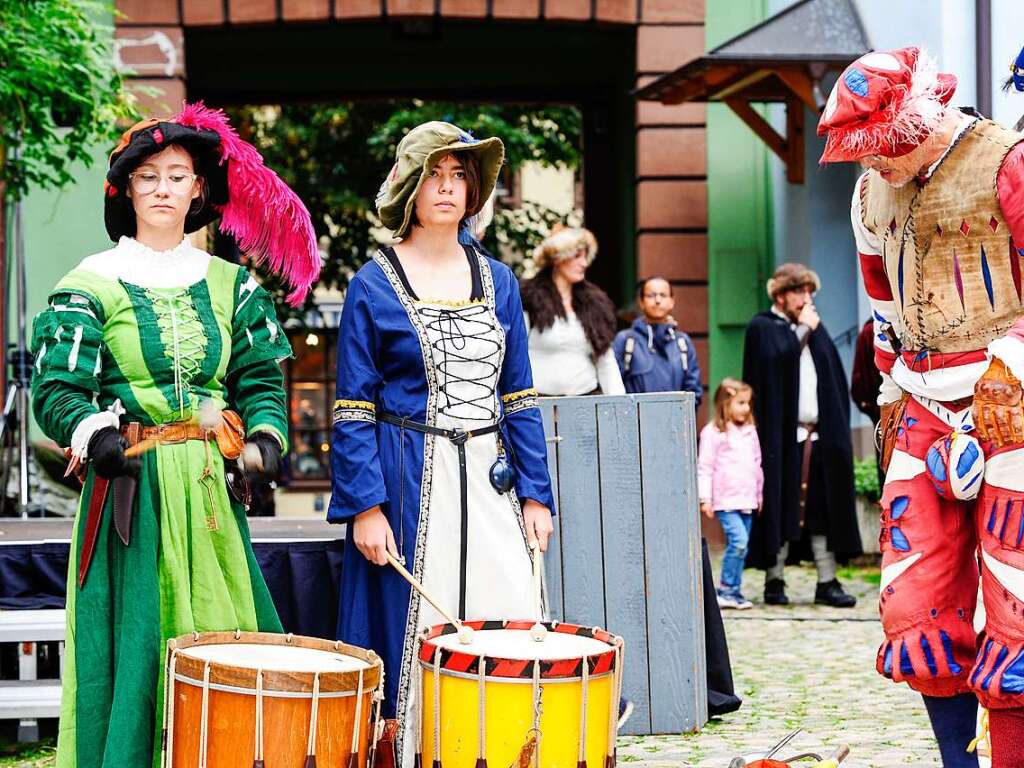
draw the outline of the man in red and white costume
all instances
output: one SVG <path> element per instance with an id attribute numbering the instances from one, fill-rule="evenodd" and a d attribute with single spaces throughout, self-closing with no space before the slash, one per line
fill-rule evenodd
<path id="1" fill-rule="evenodd" d="M 826 104 L 817 132 L 828 137 L 821 162 L 858 162 L 864 169 L 852 197 L 852 220 L 865 286 L 874 312 L 875 358 L 884 380 L 881 389 L 883 455 L 888 461 L 882 508 L 880 611 L 886 639 L 878 653 L 878 672 L 923 694 L 946 766 L 977 765 L 965 749 L 973 734 L 977 699 L 989 710 L 994 768 L 1024 765 L 1024 416 L 1021 383 L 1024 378 L 1024 312 L 1020 266 L 1024 242 L 1024 135 L 948 106 L 957 78 L 940 72 L 916 47 L 862 56 L 840 76 Z M 973 626 L 980 577 L 986 623 L 979 637 Z"/>

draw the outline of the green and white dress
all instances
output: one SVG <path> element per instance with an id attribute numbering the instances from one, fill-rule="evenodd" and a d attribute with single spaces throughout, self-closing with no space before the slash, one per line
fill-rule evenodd
<path id="1" fill-rule="evenodd" d="M 69 562 L 64 679 L 57 762 L 63 768 L 137 768 L 159 763 L 163 686 L 163 657 L 167 639 L 189 632 L 237 629 L 281 632 L 281 624 L 252 551 L 244 508 L 229 497 L 216 443 L 190 442 L 161 446 L 143 455 L 129 546 L 123 546 L 112 527 L 112 498 L 109 494 L 85 587 L 78 588 L 78 560 L 94 478 L 90 469 L 80 502 Z M 263 430 L 286 442 L 286 403 L 279 361 L 292 353 L 269 296 L 245 270 L 183 243 L 173 250 L 158 253 L 124 236 L 115 248 L 87 258 L 60 281 L 34 323 L 33 408 L 39 425 L 52 439 L 81 453 L 96 430 L 120 421 L 138 421 L 145 425 L 194 420 L 206 400 L 239 412 L 249 434 Z M 209 464 L 216 480 L 207 487 L 199 478 Z"/>

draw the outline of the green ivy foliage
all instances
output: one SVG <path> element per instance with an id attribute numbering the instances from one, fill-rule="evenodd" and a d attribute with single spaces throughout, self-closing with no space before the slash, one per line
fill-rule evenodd
<path id="1" fill-rule="evenodd" d="M 72 181 L 69 167 L 78 160 L 88 164 L 92 161 L 92 149 L 98 142 L 107 142 L 123 130 L 117 123 L 134 117 L 131 98 L 125 91 L 121 75 L 115 71 L 112 52 L 113 29 L 99 20 L 113 17 L 112 5 L 98 0 L 0 0 L 0 181 L 14 197 L 23 196 L 30 187 L 49 188 L 61 187 Z"/>
<path id="2" fill-rule="evenodd" d="M 392 164 L 398 143 L 412 127 L 432 119 L 452 122 L 480 137 L 499 136 L 505 144 L 507 169 L 514 174 L 527 160 L 577 169 L 582 153 L 582 118 L 577 108 L 556 106 L 488 105 L 484 106 L 415 100 L 370 100 L 325 104 L 292 104 L 277 106 L 246 106 L 227 110 L 242 137 L 254 143 L 266 161 L 296 192 L 309 209 L 321 248 L 327 255 L 321 278 L 322 286 L 341 288 L 370 255 L 383 233 L 375 214 L 374 199 Z M 518 265 L 558 217 L 554 212 L 534 204 L 498 211 L 484 242 L 490 249 L 503 244 Z M 281 289 L 271 278 L 263 283 L 275 293 Z"/>
<path id="3" fill-rule="evenodd" d="M 880 499 L 881 493 L 877 459 L 873 456 L 866 459 L 854 459 L 854 477 L 856 494 L 873 503 Z"/>

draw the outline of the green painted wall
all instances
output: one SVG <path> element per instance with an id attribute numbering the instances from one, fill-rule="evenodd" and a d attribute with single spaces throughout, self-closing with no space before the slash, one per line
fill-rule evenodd
<path id="1" fill-rule="evenodd" d="M 57 281 L 88 255 L 113 247 L 103 226 L 103 198 L 102 189 L 106 164 L 106 152 L 101 149 L 96 151 L 92 167 L 80 165 L 73 168 L 74 183 L 59 191 L 34 191 L 25 201 L 23 214 L 26 232 L 28 308 L 30 315 L 44 308 L 47 295 Z"/>
<path id="2" fill-rule="evenodd" d="M 768 305 L 764 287 L 773 263 L 772 242 L 772 206 L 767 147 L 723 104 L 709 104 L 707 109 L 709 310 L 710 382 L 712 390 L 724 376 L 741 376 L 744 328 L 752 315 Z M 710 49 L 767 17 L 767 0 L 709 0 L 706 4 L 706 46 Z"/>
<path id="3" fill-rule="evenodd" d="M 97 150 L 92 167 L 77 164 L 71 172 L 76 181 L 60 191 L 35 191 L 30 193 L 23 204 L 22 218 L 25 232 L 28 343 L 31 344 L 31 324 L 33 316 L 46 307 L 47 296 L 59 279 L 88 255 L 112 247 L 103 225 L 103 204 L 102 187 L 106 162 L 105 150 Z M 11 344 L 17 341 L 14 270 L 10 264 L 10 302 L 8 308 L 8 333 Z M 32 440 L 42 435 L 33 424 Z"/>

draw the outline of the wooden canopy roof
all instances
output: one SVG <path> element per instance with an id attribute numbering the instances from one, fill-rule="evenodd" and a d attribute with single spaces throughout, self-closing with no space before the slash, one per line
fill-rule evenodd
<path id="1" fill-rule="evenodd" d="M 662 76 L 635 92 L 636 98 L 670 104 L 689 102 L 724 102 L 785 162 L 789 182 L 802 183 L 804 179 L 804 154 L 805 106 L 818 113 L 825 102 L 820 87 L 821 79 L 830 71 L 840 71 L 869 49 L 866 35 L 850 0 L 800 0 L 789 7 L 672 72 Z M 782 137 L 751 104 L 778 102 L 786 104 L 786 134 Z"/>

